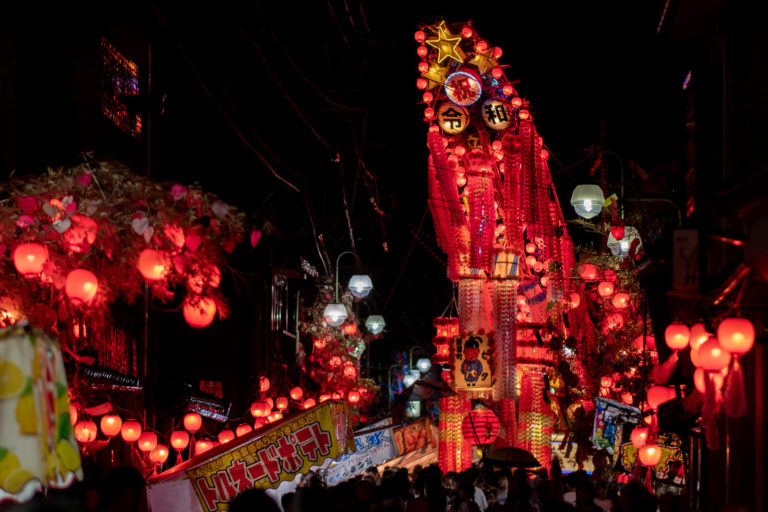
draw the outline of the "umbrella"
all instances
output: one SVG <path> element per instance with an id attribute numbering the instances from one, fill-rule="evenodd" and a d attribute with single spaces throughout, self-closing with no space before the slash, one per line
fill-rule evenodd
<path id="1" fill-rule="evenodd" d="M 522 468 L 530 468 L 542 466 L 538 460 L 528 451 L 520 448 L 512 447 L 505 447 L 492 450 L 486 455 L 485 460 L 491 464 L 499 465 Z"/>

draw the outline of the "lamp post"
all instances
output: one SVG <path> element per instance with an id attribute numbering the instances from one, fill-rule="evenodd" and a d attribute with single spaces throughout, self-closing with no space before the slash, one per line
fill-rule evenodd
<path id="1" fill-rule="evenodd" d="M 429 355 L 425 348 L 419 345 L 415 345 L 410 348 L 409 353 L 409 362 L 408 369 L 414 369 L 413 360 L 413 353 L 414 349 L 421 349 L 424 354 Z M 425 362 L 424 364 L 423 358 L 417 361 L 417 367 L 422 373 L 426 373 L 431 365 L 431 360 L 427 359 L 430 364 L 427 367 Z M 419 363 L 421 363 L 422 367 L 426 366 L 426 370 L 421 370 L 421 367 L 419 367 Z"/>
<path id="2" fill-rule="evenodd" d="M 343 251 L 336 259 L 335 271 L 334 302 L 326 305 L 324 312 L 324 319 L 332 326 L 337 327 L 341 325 L 347 317 L 346 306 L 339 302 L 338 294 L 339 268 L 339 263 L 342 256 L 349 254 L 354 255 L 359 265 L 360 260 L 356 253 L 349 251 Z M 367 296 L 373 287 L 372 282 L 369 276 L 364 274 L 356 274 L 350 279 L 349 288 L 353 295 L 357 298 L 363 298 Z"/>

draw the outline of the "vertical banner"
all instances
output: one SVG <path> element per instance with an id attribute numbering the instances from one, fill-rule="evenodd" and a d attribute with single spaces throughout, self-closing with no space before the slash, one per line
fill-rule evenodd
<path id="1" fill-rule="evenodd" d="M 471 333 L 455 338 L 455 356 L 453 362 L 453 380 L 456 390 L 483 390 L 490 389 L 492 385 L 491 354 L 492 348 L 492 336 L 484 333 Z"/>

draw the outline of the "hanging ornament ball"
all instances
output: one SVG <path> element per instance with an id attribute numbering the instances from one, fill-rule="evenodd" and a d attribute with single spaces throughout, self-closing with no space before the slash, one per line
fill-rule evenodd
<path id="1" fill-rule="evenodd" d="M 690 329 L 685 323 L 675 322 L 666 327 L 665 334 L 665 341 L 668 347 L 673 350 L 681 350 L 687 347 L 689 343 L 690 333 Z"/>
<path id="2" fill-rule="evenodd" d="M 304 409 L 310 409 L 316 405 L 316 402 L 314 398 L 308 398 L 308 399 L 304 401 L 303 406 Z"/>
<path id="3" fill-rule="evenodd" d="M 98 279 L 94 273 L 85 269 L 74 269 L 67 276 L 65 284 L 65 293 L 74 305 L 89 304 L 95 296 L 98 290 Z"/>
<path id="4" fill-rule="evenodd" d="M 142 428 L 138 421 L 134 420 L 128 420 L 123 423 L 121 429 L 121 435 L 122 439 L 126 442 L 133 442 L 137 441 L 140 437 L 142 433 Z"/>
<path id="5" fill-rule="evenodd" d="M 638 455 L 640 460 L 643 465 L 648 466 L 656 466 L 660 462 L 662 454 L 662 450 L 660 446 L 656 444 L 647 444 L 638 449 Z"/>
<path id="6" fill-rule="evenodd" d="M 511 96 L 514 92 L 514 88 L 512 85 L 508 84 L 502 87 L 502 94 L 506 96 Z"/>
<path id="7" fill-rule="evenodd" d="M 76 423 L 74 429 L 75 437 L 79 443 L 86 444 L 92 442 L 96 439 L 97 433 L 97 427 L 94 421 L 88 420 L 83 420 Z"/>
<path id="8" fill-rule="evenodd" d="M 755 328 L 751 321 L 745 318 L 726 318 L 717 326 L 717 338 L 723 348 L 729 352 L 740 355 L 749 352 L 753 346 L 755 341 Z"/>
<path id="9" fill-rule="evenodd" d="M 730 353 L 723 348 L 715 337 L 711 337 L 701 345 L 698 351 L 698 354 L 701 367 L 705 370 L 714 371 L 719 371 L 726 367 L 730 361 Z"/>
<path id="10" fill-rule="evenodd" d="M 142 251 L 139 257 L 137 267 L 139 271 L 146 280 L 155 281 L 163 279 L 170 267 L 170 263 L 167 255 L 163 252 L 156 250 L 147 248 Z"/>
<path id="11" fill-rule="evenodd" d="M 615 294 L 612 300 L 613 306 L 618 309 L 626 309 L 629 305 L 629 294 L 622 292 Z"/>
<path id="12" fill-rule="evenodd" d="M 503 72 L 501 68 L 497 67 L 496 67 L 491 70 L 491 74 L 493 78 L 498 80 L 499 79 L 503 76 Z"/>
<path id="13" fill-rule="evenodd" d="M 545 149 L 542 149 L 540 152 L 540 158 L 545 161 L 547 161 L 549 158 L 549 151 Z"/>
<path id="14" fill-rule="evenodd" d="M 417 42 L 422 43 L 425 41 L 426 37 L 425 31 L 419 30 L 414 33 L 414 37 Z"/>
<path id="15" fill-rule="evenodd" d="M 450 102 L 443 102 L 438 108 L 438 112 L 437 116 L 439 125 L 443 132 L 450 135 L 461 133 L 467 128 L 469 120 L 469 113 L 467 109 Z"/>
<path id="16" fill-rule="evenodd" d="M 151 452 L 157 446 L 158 440 L 157 436 L 154 432 L 144 431 L 139 437 L 137 445 L 140 451 L 147 452 Z"/>
<path id="17" fill-rule="evenodd" d="M 503 51 L 501 47 L 494 47 L 493 50 L 492 55 L 494 59 L 498 59 L 502 57 L 503 53 Z"/>
<path id="18" fill-rule="evenodd" d="M 261 400 L 262 401 L 256 401 L 252 403 L 250 408 L 250 412 L 253 417 L 265 417 L 271 412 L 271 408 L 269 404 L 265 401 Z"/>
<path id="19" fill-rule="evenodd" d="M 427 61 L 420 61 L 418 65 L 418 70 L 420 73 L 424 73 L 428 71 L 429 67 L 429 65 Z"/>
<path id="20" fill-rule="evenodd" d="M 44 265 L 48 258 L 48 252 L 44 245 L 36 243 L 22 243 L 17 246 L 13 253 L 13 259 L 16 270 L 22 275 L 27 278 L 33 277 L 41 273 Z"/>
<path id="21" fill-rule="evenodd" d="M 78 416 L 77 408 L 74 405 L 70 404 L 69 409 L 70 423 L 73 427 L 76 422 L 77 422 Z"/>
<path id="22" fill-rule="evenodd" d="M 456 104 L 462 106 L 467 106 L 473 104 L 479 99 L 482 93 L 482 88 L 481 83 L 478 77 L 472 73 L 467 71 L 457 71 L 447 77 L 444 88 L 447 97 Z"/>
<path id="23" fill-rule="evenodd" d="M 149 454 L 150 461 L 157 465 L 163 464 L 167 460 L 169 453 L 168 447 L 162 444 L 158 444 Z"/>
<path id="24" fill-rule="evenodd" d="M 199 431 L 202 426 L 202 417 L 197 413 L 193 412 L 185 415 L 183 419 L 183 424 L 186 430 L 193 434 L 198 431 Z"/>
<path id="25" fill-rule="evenodd" d="M 578 266 L 578 272 L 581 278 L 586 281 L 592 281 L 596 279 L 597 273 L 597 267 L 593 264 L 589 263 L 585 263 Z"/>
<path id="26" fill-rule="evenodd" d="M 347 399 L 350 404 L 355 404 L 359 402 L 360 400 L 360 394 L 359 392 L 355 390 L 351 390 L 347 395 Z"/>
<path id="27" fill-rule="evenodd" d="M 176 450 L 179 451 L 186 449 L 189 443 L 190 437 L 189 433 L 183 430 L 172 431 L 170 442 L 172 447 Z"/>
<path id="28" fill-rule="evenodd" d="M 482 40 L 476 44 L 475 48 L 477 52 L 483 53 L 487 51 L 488 49 L 488 44 L 486 41 Z"/>
<path id="29" fill-rule="evenodd" d="M 498 131 L 507 129 L 510 126 L 511 118 L 506 104 L 496 99 L 489 99 L 484 102 L 482 106 L 481 112 L 484 122 L 488 128 Z"/>
<path id="30" fill-rule="evenodd" d="M 107 414 L 102 417 L 100 421 L 101 429 L 104 435 L 111 438 L 119 434 L 121 431 L 123 423 L 121 418 L 117 415 L 113 414 Z"/>
<path id="31" fill-rule="evenodd" d="M 187 323 L 193 328 L 204 328 L 210 325 L 214 320 L 217 310 L 216 304 L 214 300 L 208 297 L 198 296 L 188 296 L 184 299 L 183 308 L 183 316 Z"/>
<path id="32" fill-rule="evenodd" d="M 598 286 L 598 292 L 601 297 L 608 297 L 614 293 L 614 287 L 613 283 L 606 281 L 602 281 Z"/>
<path id="33" fill-rule="evenodd" d="M 424 45 L 417 47 L 417 55 L 422 58 L 426 57 L 428 53 L 428 48 Z"/>
<path id="34" fill-rule="evenodd" d="M 527 109 L 522 109 L 522 108 L 518 111 L 518 115 L 519 119 L 524 121 L 530 119 L 530 111 Z"/>
<path id="35" fill-rule="evenodd" d="M 467 39 L 473 36 L 473 31 L 470 27 L 466 26 L 462 28 L 461 34 L 463 38 Z"/>
<path id="36" fill-rule="evenodd" d="M 624 237 L 625 233 L 625 229 L 623 225 L 613 225 L 610 229 L 610 233 L 613 238 L 617 240 L 621 240 Z"/>

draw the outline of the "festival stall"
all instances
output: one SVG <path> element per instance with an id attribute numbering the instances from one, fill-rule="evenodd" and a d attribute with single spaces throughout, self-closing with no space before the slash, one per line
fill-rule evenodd
<path id="1" fill-rule="evenodd" d="M 334 401 L 327 401 L 313 408 L 216 447 L 150 479 L 148 490 L 148 501 L 152 510 L 167 512 L 209 512 L 227 510 L 229 502 L 238 494 L 249 488 L 274 490 L 270 493 L 279 497 L 281 484 L 292 484 L 297 477 L 324 466 L 330 461 L 354 449 L 354 440 L 349 424 L 349 411 L 345 403 Z"/>
<path id="2" fill-rule="evenodd" d="M 387 418 L 378 422 L 373 423 L 355 433 L 355 452 L 343 455 L 340 459 L 331 464 L 325 472 L 325 480 L 328 485 L 332 486 L 362 473 L 371 466 L 378 466 L 397 457 L 398 452 L 393 433 L 392 418 Z"/>

